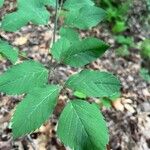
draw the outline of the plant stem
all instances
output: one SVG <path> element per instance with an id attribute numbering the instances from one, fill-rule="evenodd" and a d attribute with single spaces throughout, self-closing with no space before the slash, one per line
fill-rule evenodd
<path id="1" fill-rule="evenodd" d="M 58 17 L 58 9 L 59 5 L 58 0 L 56 0 L 55 13 L 55 21 L 54 26 L 53 39 L 53 45 L 55 43 L 56 33 L 57 29 Z"/>

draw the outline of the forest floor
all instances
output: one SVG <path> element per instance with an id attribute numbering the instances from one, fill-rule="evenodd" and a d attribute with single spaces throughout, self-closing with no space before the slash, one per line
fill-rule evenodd
<path id="1" fill-rule="evenodd" d="M 111 32 L 106 27 L 106 23 L 99 26 L 86 32 L 80 31 L 82 37 L 87 36 L 93 36 L 102 39 L 108 43 L 111 47 L 102 58 L 99 59 L 90 65 L 86 66 L 86 68 L 90 68 L 96 70 L 102 70 L 111 72 L 119 78 L 122 84 L 121 95 L 118 99 L 113 108 L 108 108 L 102 107 L 102 111 L 108 124 L 110 136 L 110 148 L 114 150 L 150 150 L 150 84 L 141 78 L 140 73 L 142 59 L 140 55 L 140 49 L 136 47 L 129 50 L 130 54 L 126 57 L 121 57 L 116 55 L 115 50 L 118 45 L 116 43 Z M 15 107 L 21 100 L 21 96 L 9 97 L 4 94 L 0 94 L 0 150 L 26 150 L 30 149 L 45 150 L 64 150 L 69 149 L 64 147 L 56 137 L 56 127 L 57 121 L 69 95 L 70 90 L 65 93 L 62 92 L 54 114 L 50 120 L 41 127 L 41 128 L 31 135 L 14 141 L 12 138 L 11 130 L 9 122 Z M 26 53 L 26 57 L 42 62 L 45 66 L 50 68 L 49 63 L 50 58 L 49 51 L 49 45 L 52 40 L 54 24 L 50 22 L 50 27 L 42 26 L 39 27 L 31 25 L 24 27 L 19 31 L 15 33 L 7 33 L 0 30 L 0 35 L 8 41 L 19 48 L 21 52 Z M 135 0 L 135 7 L 129 18 L 129 22 L 130 30 L 126 34 L 134 37 L 134 42 L 137 46 L 139 42 L 150 36 L 150 34 L 143 28 L 138 15 L 142 12 L 144 8 L 142 0 Z M 78 70 L 63 65 L 59 65 L 54 74 L 58 76 L 58 80 L 50 81 L 56 83 L 66 80 L 69 75 L 77 71 Z M 5 7 L 0 12 L 0 17 L 8 11 L 13 10 L 12 5 L 13 0 L 5 1 Z M 0 74 L 11 65 L 10 62 L 0 58 Z M 20 61 L 24 60 L 27 58 L 21 57 Z"/>

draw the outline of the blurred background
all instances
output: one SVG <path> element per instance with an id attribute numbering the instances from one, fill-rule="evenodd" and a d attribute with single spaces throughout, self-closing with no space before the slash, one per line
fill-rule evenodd
<path id="1" fill-rule="evenodd" d="M 122 83 L 121 93 L 116 95 L 110 99 L 106 98 L 101 99 L 101 103 L 99 100 L 95 99 L 99 104 L 108 124 L 110 136 L 109 148 L 113 150 L 150 150 L 150 0 L 95 0 L 96 5 L 101 7 L 107 11 L 108 15 L 105 21 L 96 27 L 86 31 L 79 30 L 81 37 L 93 36 L 101 39 L 110 45 L 110 49 L 106 52 L 104 56 L 86 67 L 91 69 L 109 71 L 118 76 Z M 30 150 L 34 149 L 41 150 L 69 150 L 69 148 L 65 148 L 60 142 L 56 135 L 56 127 L 58 118 L 70 94 L 70 91 L 64 91 L 59 98 L 59 102 L 51 119 L 38 130 L 29 136 L 13 141 L 11 131 L 11 125 L 9 124 L 10 118 L 16 105 L 20 102 L 22 96 L 9 97 L 4 94 L 0 94 L 0 150 Z M 7 40 L 7 41 L 20 49 L 20 61 L 27 59 L 33 59 L 41 62 L 48 67 L 51 55 L 49 53 L 49 46 L 52 40 L 54 24 L 54 18 L 53 17 L 48 26 L 35 26 L 30 24 L 19 31 L 14 33 L 5 32 L 0 30 L 0 38 Z M 67 79 L 68 76 L 78 70 L 65 66 L 61 65 L 57 68 L 55 73 L 59 77 L 52 83 L 62 82 Z M 13 12 L 16 8 L 16 0 L 5 0 L 4 6 L 0 10 L 0 20 L 7 13 Z M 11 64 L 10 62 L 5 59 L 1 54 L 0 57 L 0 73 L 6 70 Z M 59 28 L 63 22 L 63 18 L 59 18 Z M 84 96 L 80 93 L 73 93 L 77 97 Z M 54 10 L 47 8 L 50 11 L 54 14 Z"/>

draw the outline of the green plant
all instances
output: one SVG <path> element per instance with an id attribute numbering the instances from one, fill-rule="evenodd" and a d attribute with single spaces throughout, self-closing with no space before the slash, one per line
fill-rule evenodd
<path id="1" fill-rule="evenodd" d="M 131 1 L 129 0 L 128 0 L 124 2 L 120 2 L 122 1 L 118 2 L 117 0 L 102 0 L 99 2 L 102 7 L 103 8 L 107 11 L 108 17 L 107 15 L 107 19 L 111 24 L 112 22 L 112 30 L 114 33 L 118 33 L 126 31 L 126 30 L 128 27 L 126 23 L 126 21 L 128 17 L 127 13 L 128 13 L 130 5 L 131 5 Z"/>
<path id="2" fill-rule="evenodd" d="M 145 81 L 150 82 L 150 71 L 149 73 L 148 69 L 142 68 L 140 71 L 140 75 Z"/>
<path id="3" fill-rule="evenodd" d="M 8 58 L 12 63 L 15 63 L 17 61 L 18 57 L 18 49 L 17 49 L 12 46 L 7 42 L 2 40 L 0 40 L 0 55 L 1 53 L 3 57 L 4 56 Z"/>
<path id="4" fill-rule="evenodd" d="M 111 96 L 109 97 L 104 97 L 100 98 L 100 100 L 103 106 L 107 107 L 108 108 L 112 107 L 112 103 L 117 100 L 118 100 L 119 97 L 120 99 L 121 93 L 119 92 L 115 93 Z"/>
<path id="5" fill-rule="evenodd" d="M 106 43 L 98 39 L 91 37 L 81 39 L 76 29 L 88 29 L 95 26 L 107 16 L 104 10 L 95 6 L 91 0 L 67 0 L 63 3 L 59 4 L 58 1 L 52 0 L 19 0 L 17 3 L 18 9 L 10 14 L 5 15 L 2 21 L 1 29 L 6 31 L 13 32 L 18 30 L 29 23 L 32 23 L 36 25 L 47 25 L 50 15 L 45 6 L 51 6 L 55 7 L 56 17 L 55 15 L 54 43 L 50 51 L 57 62 L 68 65 L 72 67 L 82 67 L 83 70 L 69 77 L 69 79 L 60 85 L 53 85 L 48 82 L 48 76 L 54 72 L 57 66 L 51 62 L 50 71 L 39 62 L 32 60 L 28 60 L 13 65 L 6 71 L 0 75 L 0 92 L 3 92 L 9 95 L 19 95 L 24 94 L 24 98 L 17 106 L 11 121 L 13 136 L 15 139 L 30 133 L 39 128 L 52 114 L 57 102 L 58 95 L 62 89 L 69 88 L 73 91 L 77 91 L 84 94 L 87 97 L 94 97 L 98 98 L 103 97 L 110 97 L 119 92 L 120 90 L 120 81 L 113 75 L 107 72 L 96 71 L 84 69 L 84 66 L 99 58 L 109 47 Z M 109 140 L 108 130 L 104 118 L 99 110 L 99 107 L 94 103 L 91 104 L 79 98 L 77 99 L 69 100 L 62 113 L 58 122 L 57 135 L 65 145 L 75 150 L 105 150 Z M 6 56 L 11 62 L 15 63 L 17 61 L 18 51 L 15 49 L 6 42 L 1 40 L 0 47 L 0 52 Z M 61 8 L 64 12 L 64 24 L 59 31 L 60 39 L 55 42 L 55 37 L 58 19 Z"/>
<path id="6" fill-rule="evenodd" d="M 2 7 L 4 2 L 4 0 L 0 0 L 0 7 Z"/>
<path id="7" fill-rule="evenodd" d="M 147 39 L 143 41 L 141 45 L 141 52 L 140 50 L 142 58 L 145 59 L 149 59 L 150 61 L 150 39 Z"/>
<path id="8" fill-rule="evenodd" d="M 132 37 L 128 37 L 121 35 L 117 35 L 114 37 L 117 45 L 120 46 L 115 50 L 117 51 L 115 51 L 117 56 L 125 57 L 130 55 L 130 53 L 129 49 L 132 47 L 134 47 L 134 41 Z"/>
<path id="9" fill-rule="evenodd" d="M 149 68 L 150 64 L 150 39 L 147 39 L 143 41 L 141 45 L 141 49 L 140 53 L 142 58 L 142 68 L 143 66 L 146 70 L 146 67 L 150 74 L 150 66 Z"/>

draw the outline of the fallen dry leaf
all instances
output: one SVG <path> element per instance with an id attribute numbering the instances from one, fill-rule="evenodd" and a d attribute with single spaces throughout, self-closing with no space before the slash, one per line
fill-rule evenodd
<path id="1" fill-rule="evenodd" d="M 25 37 L 19 37 L 15 39 L 14 44 L 17 45 L 21 46 L 22 45 L 26 44 L 28 40 L 28 36 L 23 36 Z"/>

